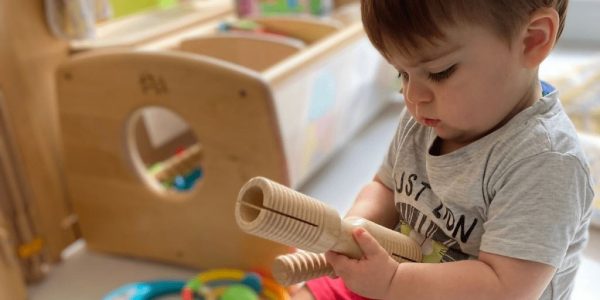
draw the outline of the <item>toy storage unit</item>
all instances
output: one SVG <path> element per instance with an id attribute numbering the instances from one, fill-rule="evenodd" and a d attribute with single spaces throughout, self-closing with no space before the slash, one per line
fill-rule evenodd
<path id="1" fill-rule="evenodd" d="M 359 20 L 346 15 L 338 21 L 288 17 L 254 19 L 271 32 L 283 33 L 287 36 L 230 33 L 206 34 L 185 40 L 168 50 L 153 47 L 83 54 L 62 65 L 58 73 L 59 107 L 69 193 L 80 222 L 83 237 L 92 249 L 171 262 L 200 268 L 231 267 L 245 268 L 268 267 L 275 256 L 290 251 L 288 247 L 247 235 L 237 228 L 234 218 L 234 205 L 241 186 L 253 176 L 264 176 L 296 189 L 335 152 L 387 104 L 393 81 L 393 71 L 370 45 Z M 188 147 L 183 156 L 169 159 L 168 168 L 194 164 L 201 166 L 202 174 L 197 184 L 187 192 L 167 191 L 156 179 L 156 174 L 147 171 L 149 165 L 140 155 L 144 143 L 136 142 L 140 135 L 137 120 L 146 108 L 164 108 L 186 121 L 197 142 L 184 142 Z"/>

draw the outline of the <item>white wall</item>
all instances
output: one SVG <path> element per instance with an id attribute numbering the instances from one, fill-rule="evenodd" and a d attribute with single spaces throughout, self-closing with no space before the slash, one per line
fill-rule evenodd
<path id="1" fill-rule="evenodd" d="M 570 0 L 569 3 L 568 13 L 564 31 L 561 40 L 561 44 L 568 44 L 576 43 L 598 45 L 600 46 L 600 0 Z"/>

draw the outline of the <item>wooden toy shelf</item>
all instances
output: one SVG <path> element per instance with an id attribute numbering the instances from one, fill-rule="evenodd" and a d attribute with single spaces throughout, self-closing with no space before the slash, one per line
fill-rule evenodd
<path id="1" fill-rule="evenodd" d="M 217 33 L 215 28 L 203 27 L 195 37 L 183 32 L 180 41 L 170 37 L 128 49 L 92 52 L 80 55 L 63 64 L 57 73 L 60 116 L 69 193 L 80 222 L 82 233 L 90 248 L 121 254 L 151 258 L 200 268 L 229 267 L 249 268 L 270 266 L 274 257 L 290 251 L 288 247 L 249 236 L 238 229 L 234 219 L 235 200 L 242 185 L 253 176 L 264 176 L 292 187 L 298 187 L 363 126 L 382 109 L 388 100 L 393 73 L 368 42 L 359 21 L 319 20 L 307 18 L 279 17 L 254 19 L 269 30 L 286 36 L 239 33 Z M 148 163 L 139 156 L 141 143 L 136 140 L 136 120 L 145 108 L 161 108 L 172 112 L 184 120 L 199 146 L 197 166 L 202 169 L 202 176 L 191 190 L 183 192 L 164 189 L 148 171 Z"/>

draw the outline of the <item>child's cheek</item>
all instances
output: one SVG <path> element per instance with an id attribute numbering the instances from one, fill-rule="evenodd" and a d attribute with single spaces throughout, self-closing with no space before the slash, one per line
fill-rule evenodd
<path id="1" fill-rule="evenodd" d="M 404 102 L 408 110 L 412 117 L 415 117 L 415 104 L 405 100 Z"/>

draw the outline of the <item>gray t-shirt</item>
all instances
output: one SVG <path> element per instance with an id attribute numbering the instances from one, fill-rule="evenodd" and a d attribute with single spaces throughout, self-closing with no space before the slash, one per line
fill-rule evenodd
<path id="1" fill-rule="evenodd" d="M 436 156 L 430 153 L 437 137 L 431 128 L 420 125 L 405 109 L 402 114 L 398 130 L 377 176 L 395 193 L 395 203 L 401 217 L 400 230 L 421 244 L 425 262 L 446 262 L 476 258 L 480 251 L 551 265 L 558 270 L 540 299 L 568 299 L 579 263 L 579 254 L 586 244 L 593 192 L 587 164 L 575 130 L 560 104 L 556 91 L 545 85 L 546 95 L 515 116 L 504 126 L 472 143 L 448 154 Z"/>

